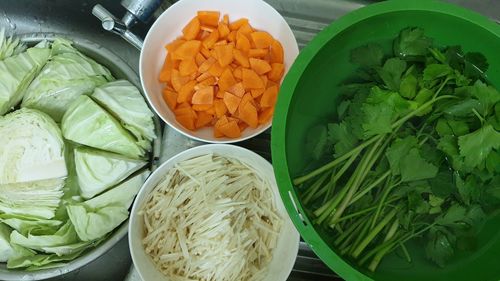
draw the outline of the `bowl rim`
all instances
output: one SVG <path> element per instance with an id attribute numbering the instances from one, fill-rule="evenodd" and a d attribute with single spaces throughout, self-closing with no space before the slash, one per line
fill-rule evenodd
<path id="1" fill-rule="evenodd" d="M 155 187 L 153 183 L 163 176 L 168 170 L 163 171 L 166 166 L 175 165 L 177 162 L 194 157 L 211 153 L 217 154 L 216 150 L 228 152 L 224 157 L 232 157 L 237 160 L 247 164 L 245 161 L 246 156 L 250 155 L 262 164 L 266 163 L 264 169 L 273 169 L 270 162 L 258 154 L 250 150 L 237 145 L 227 144 L 203 144 L 185 150 L 174 155 L 160 165 L 148 178 L 141 188 L 133 204 L 130 214 L 128 229 L 129 231 L 128 240 L 130 252 L 132 258 L 133 264 L 142 280 L 146 280 L 142 275 L 142 270 L 137 264 L 138 254 L 136 251 L 143 251 L 143 247 L 137 248 L 133 246 L 133 240 L 137 238 L 134 234 L 133 228 L 136 222 L 139 209 L 148 195 Z M 288 257 L 289 261 L 281 270 L 286 270 L 288 277 L 293 268 L 295 260 L 298 254 L 300 241 L 300 237 L 299 233 L 291 222 L 293 232 L 286 235 L 291 236 L 296 243 L 292 245 L 288 245 L 289 248 L 293 247 L 291 251 L 296 254 L 292 257 Z M 277 182 L 271 182 L 271 186 L 274 190 L 276 204 L 280 204 L 280 199 Z M 283 212 L 284 220 L 288 219 L 284 202 L 281 201 L 283 205 Z M 240 157 L 236 157 L 230 156 L 230 153 L 236 151 L 241 153 Z M 275 175 L 270 170 L 270 176 Z M 192 155 L 188 157 L 185 155 Z"/>
<path id="2" fill-rule="evenodd" d="M 272 120 L 268 120 L 267 124 L 262 124 L 257 127 L 254 132 L 247 136 L 231 139 L 232 138 L 208 139 L 194 135 L 195 131 L 191 131 L 187 129 L 183 130 L 175 123 L 162 115 L 160 109 L 155 106 L 150 98 L 150 95 L 143 78 L 143 70 L 145 51 L 146 48 L 150 43 L 152 35 L 159 27 L 161 20 L 168 17 L 171 12 L 182 5 L 189 5 L 189 3 L 195 3 L 200 0 L 181 0 L 176 2 L 172 5 L 159 16 L 148 31 L 144 40 L 144 43 L 140 53 L 139 66 L 139 72 L 140 82 L 146 98 L 150 106 L 160 118 L 162 120 L 171 128 L 189 138 L 206 143 L 223 144 L 229 144 L 244 141 L 254 137 L 269 129 L 272 125 Z M 294 55 L 294 59 L 299 54 L 298 43 L 292 30 L 281 14 L 269 4 L 262 0 L 251 0 L 262 5 L 272 13 L 273 13 L 277 21 L 282 21 L 285 25 L 286 29 L 282 31 L 289 34 L 293 38 L 294 44 L 290 50 Z M 290 69 L 293 62 L 293 60 L 290 64 Z"/>
<path id="3" fill-rule="evenodd" d="M 288 116 L 288 109 L 292 100 L 293 94 L 299 82 L 300 78 L 316 55 L 331 39 L 355 24 L 367 19 L 389 13 L 413 10 L 434 12 L 456 17 L 481 27 L 500 39 L 500 25 L 480 14 L 456 5 L 435 0 L 405 1 L 392 0 L 379 3 L 375 3 L 351 12 L 332 23 L 318 34 L 301 52 L 290 69 L 283 82 L 281 88 L 283 93 L 278 98 L 273 119 L 273 125 L 271 129 L 271 153 L 274 160 L 274 169 L 280 194 L 290 217 L 304 240 L 325 264 L 346 280 L 354 280 L 373 281 L 373 279 L 349 264 L 348 262 L 331 250 L 329 245 L 322 239 L 307 216 L 303 215 L 307 213 L 297 195 L 290 175 L 286 153 L 286 131 Z"/>

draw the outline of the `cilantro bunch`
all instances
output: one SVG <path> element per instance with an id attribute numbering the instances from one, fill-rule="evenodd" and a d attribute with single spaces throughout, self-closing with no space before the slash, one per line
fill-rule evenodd
<path id="1" fill-rule="evenodd" d="M 337 252 L 374 272 L 385 255 L 398 250 L 411 262 L 411 255 L 404 244 L 415 239 L 425 247 L 426 256 L 439 266 L 444 266 L 457 250 L 474 250 L 476 236 L 487 215 L 499 210 L 500 202 L 500 93 L 486 82 L 485 72 L 489 66 L 484 56 L 478 53 L 465 53 L 458 47 L 436 48 L 421 28 L 405 28 L 393 42 L 393 55 L 386 57 L 380 45 L 370 44 L 351 50 L 351 61 L 360 66 L 355 77 L 342 87 L 343 93 L 337 108 L 338 121 L 311 128 L 308 141 L 313 157 L 326 164 L 294 180 L 299 189 L 301 197 L 315 223 L 330 228 Z"/>

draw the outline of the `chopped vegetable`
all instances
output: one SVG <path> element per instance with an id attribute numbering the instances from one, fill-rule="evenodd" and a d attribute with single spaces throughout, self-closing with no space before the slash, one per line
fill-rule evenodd
<path id="1" fill-rule="evenodd" d="M 254 170 L 234 159 L 208 154 L 182 161 L 173 166 L 147 197 L 139 213 L 143 216 L 145 233 L 142 242 L 146 251 L 151 257 L 157 268 L 170 280 L 218 280 L 222 281 L 259 280 L 266 274 L 268 265 L 272 258 L 282 221 L 276 211 L 275 200 L 269 182 L 258 175 Z M 236 120 L 225 124 L 236 124 Z M 227 119 L 224 115 L 219 121 Z"/>
<path id="2" fill-rule="evenodd" d="M 500 93 L 486 82 L 484 74 L 488 65 L 484 57 L 477 53 L 463 54 L 458 47 L 433 48 L 432 39 L 426 37 L 423 30 L 418 28 L 406 28 L 393 42 L 393 54 L 386 58 L 381 46 L 372 43 L 352 50 L 351 61 L 362 68 L 357 72 L 363 74 L 349 79 L 358 83 L 343 85 L 345 91 L 336 110 L 339 120 L 326 125 L 318 125 L 312 128 L 307 142 L 312 157 L 326 164 L 294 180 L 300 190 L 302 201 L 307 207 L 315 224 L 325 226 L 331 231 L 336 252 L 375 272 L 383 257 L 401 248 L 411 263 L 411 257 L 405 246 L 406 242 L 414 240 L 421 244 L 427 258 L 442 268 L 458 251 L 475 250 L 475 240 L 484 220 L 500 208 L 500 195 L 497 191 L 500 180 L 500 125 Z M 271 81 L 278 70 L 278 63 L 271 63 L 273 70 L 267 75 Z M 267 89 L 261 99 L 261 106 L 272 103 L 274 99 L 266 98 Z M 472 60 L 478 65 L 471 67 Z"/>
<path id="3" fill-rule="evenodd" d="M 268 33 L 254 30 L 245 18 L 230 23 L 226 14 L 220 22 L 220 13 L 216 11 L 200 11 L 182 30 L 183 35 L 165 46 L 167 53 L 162 69 L 159 74 L 159 81 L 166 84 L 162 94 L 165 103 L 173 112 L 178 123 L 189 130 L 195 130 L 206 127 L 214 127 L 214 136 L 232 138 L 239 137 L 246 127 L 256 128 L 260 125 L 270 123 L 274 110 L 269 108 L 274 106 L 279 90 L 279 84 L 285 72 L 283 46 Z M 252 100 L 250 105 L 240 102 L 247 92 Z M 215 126 L 223 116 L 232 119 L 227 122 L 220 122 L 217 131 Z"/>

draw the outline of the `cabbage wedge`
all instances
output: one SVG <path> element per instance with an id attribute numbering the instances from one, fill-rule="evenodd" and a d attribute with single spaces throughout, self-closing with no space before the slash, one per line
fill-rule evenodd
<path id="1" fill-rule="evenodd" d="M 12 36 L 7 38 L 5 34 L 5 29 L 1 27 L 0 32 L 0 60 L 3 60 L 14 55 L 16 55 L 26 50 L 26 46 L 21 42 L 19 38 L 15 37 Z"/>
<path id="2" fill-rule="evenodd" d="M 137 88 L 128 81 L 124 80 L 117 80 L 97 87 L 91 97 L 121 121 L 122 125 L 136 137 L 138 145 L 148 151 L 151 151 L 151 141 L 156 138 L 154 129 L 153 114 L 147 105 L 143 97 Z"/>
<path id="3" fill-rule="evenodd" d="M 9 111 L 22 100 L 26 90 L 35 77 L 46 63 L 50 56 L 51 53 L 48 42 L 42 42 L 34 47 L 28 49 L 24 52 L 15 55 L 15 50 L 11 52 L 10 41 L 6 43 L 0 41 L 0 45 L 9 44 L 9 46 L 0 47 L 0 56 L 5 56 L 7 57 L 0 61 L 0 115 L 2 115 Z M 7 56 L 8 54 L 12 56 Z"/>
<path id="4" fill-rule="evenodd" d="M 72 47 L 70 41 L 58 38 L 52 45 L 52 55 L 51 60 L 47 63 L 38 76 L 33 81 L 28 88 L 22 103 L 22 107 L 38 109 L 50 115 L 56 122 L 60 121 L 64 113 L 70 104 L 81 95 L 93 93 L 94 88 L 114 79 L 108 69 L 82 54 L 76 49 Z"/>
<path id="5" fill-rule="evenodd" d="M 145 180 L 149 174 L 149 171 L 144 171 L 110 190 L 100 195 L 82 203 L 66 206 L 70 219 L 74 226 L 79 238 L 83 241 L 91 241 L 102 237 L 116 228 L 123 222 L 128 219 L 129 214 L 128 210 Z"/>
<path id="6" fill-rule="evenodd" d="M 89 96 L 80 96 L 74 101 L 68 109 L 62 120 L 61 127 L 63 134 L 65 138 L 74 142 L 95 148 L 120 154 L 128 157 L 137 159 L 143 156 L 145 152 L 143 148 L 139 147 L 136 143 L 133 136 L 129 132 L 124 129 L 116 119 L 97 104 Z"/>

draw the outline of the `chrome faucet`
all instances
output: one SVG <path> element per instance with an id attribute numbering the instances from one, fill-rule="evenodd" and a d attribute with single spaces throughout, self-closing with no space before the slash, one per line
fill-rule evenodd
<path id="1" fill-rule="evenodd" d="M 143 44 L 143 40 L 138 36 L 131 32 L 130 29 L 138 22 L 147 23 L 153 14 L 163 1 L 161 0 L 122 0 L 121 4 L 127 11 L 121 20 L 116 17 L 100 4 L 95 5 L 92 10 L 92 14 L 101 20 L 103 29 L 114 33 L 120 36 L 135 47 L 140 50 Z"/>

